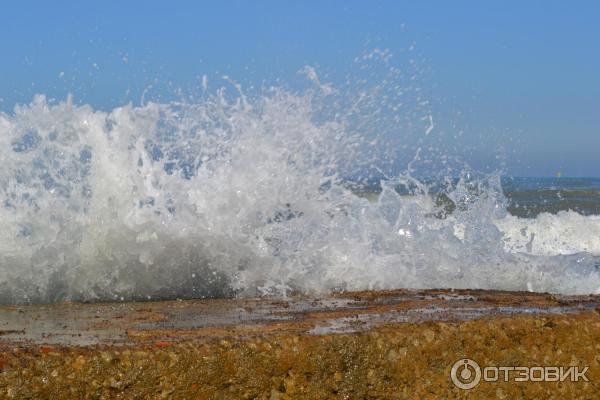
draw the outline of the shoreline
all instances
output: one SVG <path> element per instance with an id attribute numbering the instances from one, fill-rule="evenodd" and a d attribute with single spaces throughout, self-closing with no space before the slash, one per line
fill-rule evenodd
<path id="1" fill-rule="evenodd" d="M 72 303 L 0 307 L 0 397 L 85 398 L 243 398 L 278 399 L 311 398 L 388 398 L 461 397 L 467 392 L 452 385 L 449 374 L 455 360 L 468 357 L 484 365 L 566 366 L 589 366 L 588 382 L 484 382 L 467 393 L 473 398 L 506 397 L 548 397 L 590 398 L 600 392 L 600 296 L 560 296 L 535 293 L 474 290 L 395 290 L 342 293 L 320 298 L 297 297 L 284 299 L 228 299 L 92 304 Z"/>

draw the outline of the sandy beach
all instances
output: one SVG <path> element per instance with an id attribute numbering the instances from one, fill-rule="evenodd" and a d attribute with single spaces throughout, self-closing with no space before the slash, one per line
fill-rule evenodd
<path id="1" fill-rule="evenodd" d="M 190 300 L 158 302 L 86 304 L 74 303 L 28 306 L 5 306 L 0 309 L 0 396 L 8 398 L 46 398 L 301 399 L 337 398 L 341 399 L 488 398 L 594 398 L 600 390 L 600 296 L 557 296 L 530 293 L 466 290 L 447 291 L 443 290 L 411 291 L 399 290 L 386 292 L 362 292 L 339 294 L 324 298 Z M 543 382 L 483 381 L 472 390 L 464 390 L 453 384 L 450 374 L 452 365 L 461 358 L 469 358 L 484 366 L 587 366 L 586 381 Z"/>

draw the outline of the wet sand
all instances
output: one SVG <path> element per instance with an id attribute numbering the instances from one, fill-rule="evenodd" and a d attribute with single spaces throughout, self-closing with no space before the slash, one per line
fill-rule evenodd
<path id="1" fill-rule="evenodd" d="M 600 398 L 600 296 L 553 296 L 544 294 L 468 290 L 435 290 L 417 291 L 399 290 L 386 292 L 363 292 L 339 294 L 324 298 L 191 300 L 156 302 L 88 304 L 72 303 L 39 306 L 3 306 L 0 312 L 0 398 L 114 398 L 249 399 L 390 398 Z M 589 366 L 587 382 L 482 382 L 469 392 L 455 387 L 449 377 L 453 363 L 465 356 L 484 366 Z"/>

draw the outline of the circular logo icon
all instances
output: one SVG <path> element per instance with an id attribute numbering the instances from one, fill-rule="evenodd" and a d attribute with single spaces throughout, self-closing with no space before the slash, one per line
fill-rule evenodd
<path id="1" fill-rule="evenodd" d="M 461 359 L 454 363 L 451 370 L 451 379 L 454 385 L 461 389 L 468 390 L 473 388 L 478 385 L 481 379 L 481 370 L 479 365 L 473 360 L 465 358 L 466 359 Z"/>

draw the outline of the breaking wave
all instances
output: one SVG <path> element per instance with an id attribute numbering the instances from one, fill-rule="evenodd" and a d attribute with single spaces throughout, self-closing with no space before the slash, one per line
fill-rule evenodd
<path id="1" fill-rule="evenodd" d="M 430 195 L 430 185 L 416 178 L 411 166 L 394 176 L 382 172 L 384 163 L 394 161 L 389 150 L 407 152 L 399 143 L 374 134 L 384 124 L 402 124 L 375 106 L 372 97 L 383 93 L 361 92 L 349 103 L 334 88 L 318 83 L 319 88 L 300 93 L 273 87 L 253 96 L 227 95 L 221 90 L 194 102 L 150 103 L 136 107 L 128 105 L 103 112 L 86 105 L 75 106 L 70 99 L 56 104 L 38 95 L 32 103 L 0 115 L 0 303 L 14 303 L 71 300 L 114 300 L 258 295 L 321 294 L 336 290 L 407 288 L 476 288 L 544 291 L 575 294 L 599 292 L 600 217 L 568 211 L 522 219 L 508 214 L 499 174 L 475 178 L 466 171 L 444 188 L 445 203 Z M 352 187 L 374 171 L 382 175 L 380 194 L 369 198 Z M 423 135 L 429 134 L 434 122 L 425 114 Z"/>

